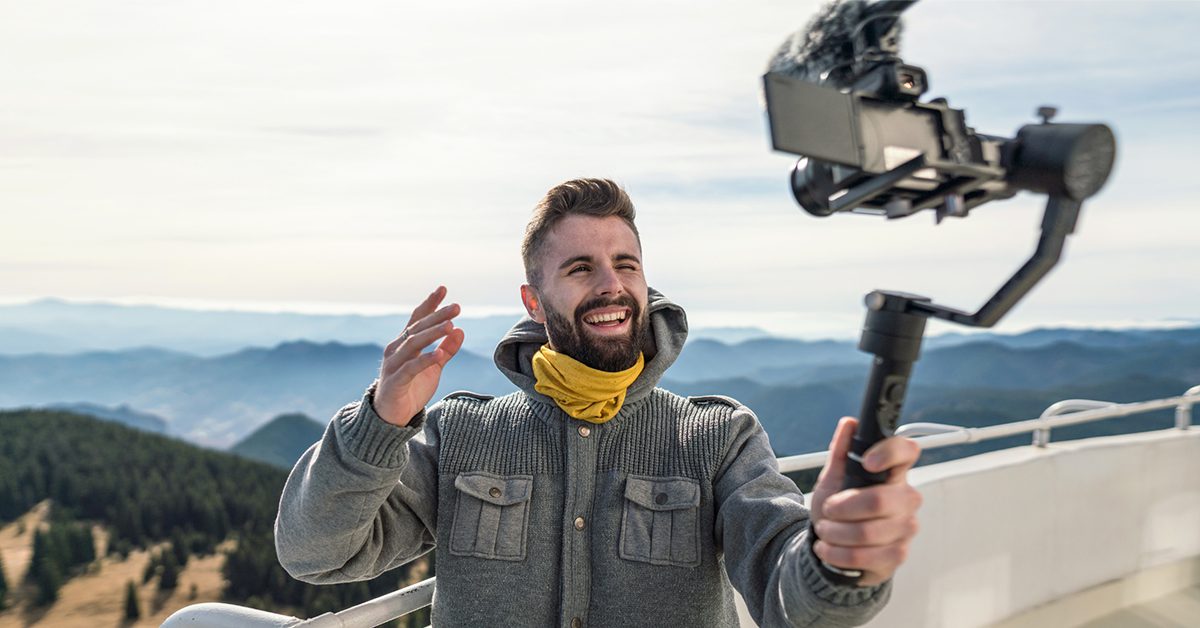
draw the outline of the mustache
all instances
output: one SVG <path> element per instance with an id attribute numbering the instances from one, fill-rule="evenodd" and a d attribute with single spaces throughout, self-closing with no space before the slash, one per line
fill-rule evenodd
<path id="1" fill-rule="evenodd" d="M 640 306 L 632 296 L 626 294 L 610 299 L 599 297 L 592 299 L 581 304 L 575 309 L 574 316 L 577 322 L 583 323 L 583 316 L 586 312 L 603 307 L 614 306 L 622 306 L 630 308 L 631 312 L 631 318 L 636 320 L 640 317 L 641 311 Z"/>

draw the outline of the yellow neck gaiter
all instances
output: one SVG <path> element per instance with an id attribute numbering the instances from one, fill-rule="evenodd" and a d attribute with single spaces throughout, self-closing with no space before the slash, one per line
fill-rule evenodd
<path id="1" fill-rule="evenodd" d="M 597 424 L 603 423 L 614 417 L 623 405 L 628 387 L 637 379 L 644 366 L 644 357 L 640 352 L 635 365 L 623 371 L 610 372 L 594 369 L 564 354 L 552 350 L 547 346 L 542 346 L 532 359 L 532 366 L 536 381 L 534 389 L 554 400 L 558 406 L 572 417 Z"/>

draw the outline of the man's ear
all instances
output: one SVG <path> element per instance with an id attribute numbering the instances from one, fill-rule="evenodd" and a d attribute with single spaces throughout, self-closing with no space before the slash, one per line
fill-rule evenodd
<path id="1" fill-rule="evenodd" d="M 531 319 L 540 324 L 545 324 L 546 318 L 542 305 L 541 300 L 536 290 L 532 285 L 524 284 L 520 288 L 522 302 Z"/>

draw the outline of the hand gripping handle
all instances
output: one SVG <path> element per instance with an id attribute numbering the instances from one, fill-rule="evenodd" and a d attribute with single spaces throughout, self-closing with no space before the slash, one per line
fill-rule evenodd
<path id="1" fill-rule="evenodd" d="M 929 302 L 927 298 L 899 293 L 876 292 L 867 295 L 868 314 L 859 346 L 861 350 L 875 354 L 859 417 L 859 424 L 847 455 L 844 488 L 859 488 L 884 483 L 888 476 L 888 470 L 874 473 L 867 471 L 862 465 L 863 456 L 877 442 L 892 435 L 897 427 L 913 364 L 918 357 L 927 315 L 909 311 L 908 304 L 914 301 Z M 856 585 L 863 574 L 861 570 L 838 567 L 821 561 L 826 577 L 839 584 Z"/>

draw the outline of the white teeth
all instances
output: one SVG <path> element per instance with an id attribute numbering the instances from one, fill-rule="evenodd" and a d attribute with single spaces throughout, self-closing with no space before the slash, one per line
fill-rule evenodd
<path id="1" fill-rule="evenodd" d="M 623 311 L 610 313 L 594 315 L 585 318 L 585 322 L 592 324 L 604 322 L 624 320 L 626 313 Z"/>

